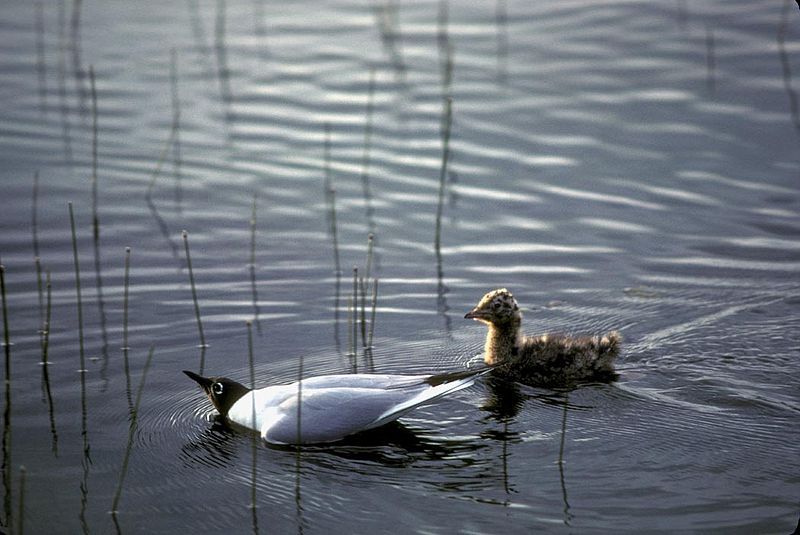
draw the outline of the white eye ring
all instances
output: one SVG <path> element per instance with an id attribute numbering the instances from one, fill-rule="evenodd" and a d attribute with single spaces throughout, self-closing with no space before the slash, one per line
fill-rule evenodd
<path id="1" fill-rule="evenodd" d="M 224 389 L 223 385 L 221 383 L 217 382 L 212 385 L 212 389 L 213 393 L 217 395 L 221 395 L 223 393 Z"/>

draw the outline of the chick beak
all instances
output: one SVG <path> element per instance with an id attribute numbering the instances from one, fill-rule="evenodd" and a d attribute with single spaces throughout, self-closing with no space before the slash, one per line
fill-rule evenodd
<path id="1" fill-rule="evenodd" d="M 466 314 L 465 314 L 464 318 L 467 319 L 481 320 L 486 318 L 485 313 L 482 311 L 476 308 Z"/>

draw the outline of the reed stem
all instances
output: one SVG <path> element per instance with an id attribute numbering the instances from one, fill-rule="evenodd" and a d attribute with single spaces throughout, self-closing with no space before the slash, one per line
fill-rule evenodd
<path id="1" fill-rule="evenodd" d="M 376 311 L 377 298 L 378 292 L 378 277 L 373 280 L 372 292 L 371 307 L 371 315 L 367 347 L 372 349 L 373 345 L 373 339 L 375 323 Z"/>
<path id="2" fill-rule="evenodd" d="M 353 327 L 353 314 L 352 310 L 353 304 L 352 296 L 348 296 L 347 310 L 347 314 L 348 350 L 348 355 L 352 358 L 355 353 L 353 337 L 354 330 Z"/>
<path id="3" fill-rule="evenodd" d="M 359 277 L 360 295 L 360 317 L 361 333 L 362 345 L 365 349 L 367 346 L 367 338 L 366 315 L 366 279 L 363 277 Z"/>
<path id="4" fill-rule="evenodd" d="M 193 301 L 196 319 L 198 327 L 201 348 L 205 348 L 210 347 L 206 344 L 197 296 L 190 254 L 188 238 L 188 232 L 183 229 L 182 234 L 184 244 L 187 264 Z"/>
<path id="5" fill-rule="evenodd" d="M 11 468 L 12 464 L 11 459 L 11 365 L 10 350 L 11 346 L 8 322 L 8 315 L 5 278 L 5 267 L 0 263 L 0 292 L 2 299 L 3 323 L 4 331 L 5 375 L 4 379 L 5 391 L 5 398 L 4 421 L 2 450 L 3 448 L 3 476 L 5 492 L 4 503 L 4 509 L 6 524 L 9 532 L 13 532 L 12 502 L 11 498 L 12 478 Z"/>
<path id="6" fill-rule="evenodd" d="M 42 325 L 42 363 L 46 371 L 48 362 L 49 340 L 51 315 L 51 274 L 49 269 L 46 274 L 46 301 L 45 316 Z"/>
<path id="7" fill-rule="evenodd" d="M 341 269 L 339 252 L 338 235 L 337 227 L 336 204 L 335 199 L 336 195 L 336 191 L 332 188 L 329 192 L 330 208 L 330 214 L 332 238 L 334 254 L 334 265 L 336 274 L 341 274 Z"/>
<path id="8" fill-rule="evenodd" d="M 374 239 L 375 237 L 373 233 L 369 233 L 368 235 L 367 252 L 365 272 L 364 277 L 365 281 L 368 281 L 370 276 L 373 261 L 374 249 Z"/>
<path id="9" fill-rule="evenodd" d="M 358 294 L 359 296 L 358 287 L 358 267 L 353 267 L 353 283 L 352 306 L 352 342 L 351 353 L 355 356 L 358 337 L 358 317 L 359 303 Z"/>

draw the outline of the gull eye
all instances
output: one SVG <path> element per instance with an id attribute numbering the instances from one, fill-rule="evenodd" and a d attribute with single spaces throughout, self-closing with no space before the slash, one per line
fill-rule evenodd
<path id="1" fill-rule="evenodd" d="M 223 384 L 218 382 L 217 382 L 212 385 L 212 390 L 215 395 L 220 395 L 223 393 L 224 389 Z"/>

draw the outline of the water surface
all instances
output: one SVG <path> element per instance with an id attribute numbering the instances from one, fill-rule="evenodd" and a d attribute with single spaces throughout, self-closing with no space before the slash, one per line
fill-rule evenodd
<path id="1" fill-rule="evenodd" d="M 349 532 L 664 532 L 789 533 L 797 523 L 800 312 L 800 214 L 797 97 L 800 14 L 793 2 L 751 1 L 725 2 L 495 2 L 294 2 L 287 6 L 256 2 L 10 2 L 0 25 L 0 174 L 2 181 L 0 259 L 6 268 L 11 374 L 2 522 L 34 532 Z M 482 381 L 440 403 L 416 410 L 398 424 L 335 446 L 286 449 L 257 446 L 256 517 L 252 514 L 252 436 L 230 430 L 212 418 L 210 405 L 180 371 L 187 368 L 249 381 L 247 321 L 251 321 L 259 386 L 317 374 L 362 371 L 413 373 L 459 369 L 482 349 L 483 328 L 462 318 L 485 291 L 502 285 L 512 290 L 523 307 L 527 332 L 597 333 L 618 328 L 626 339 L 616 384 L 586 386 L 568 393 Z M 375 236 L 370 276 L 380 278 L 372 350 L 350 355 L 349 303 L 354 265 L 365 274 L 369 233 Z M 109 513 L 120 476 L 139 381 L 150 346 L 155 352 L 144 389 L 116 523 Z M 41 363 L 45 293 L 40 294 L 34 256 L 53 281 L 46 382 Z M 182 234 L 187 229 L 207 349 L 200 349 Z M 81 374 L 79 310 L 67 203 L 73 203 L 79 260 L 85 373 Z M 447 97 L 452 98 L 452 133 L 442 186 L 443 116 Z M 123 351 L 125 247 L 131 247 L 127 353 Z M 95 74 L 97 114 L 95 177 L 90 66 Z M 20 465 L 25 465 L 23 514 L 20 519 Z"/>

